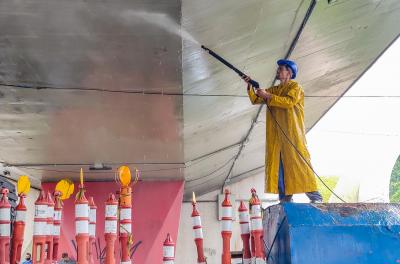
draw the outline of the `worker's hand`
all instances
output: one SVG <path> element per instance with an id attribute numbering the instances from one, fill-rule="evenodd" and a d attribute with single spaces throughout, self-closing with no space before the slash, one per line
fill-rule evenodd
<path id="1" fill-rule="evenodd" d="M 258 89 L 254 92 L 256 92 L 256 95 L 264 99 L 265 100 L 267 100 L 271 98 L 272 96 L 272 94 L 263 89 Z"/>
<path id="2" fill-rule="evenodd" d="M 249 85 L 250 85 L 249 80 L 250 82 L 251 78 L 252 77 L 245 75 L 241 78 Z"/>

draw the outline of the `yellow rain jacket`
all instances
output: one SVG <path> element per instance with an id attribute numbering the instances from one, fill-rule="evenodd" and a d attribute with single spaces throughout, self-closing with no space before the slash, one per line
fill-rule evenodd
<path id="1" fill-rule="evenodd" d="M 280 158 L 282 159 L 284 172 L 285 195 L 317 191 L 317 186 L 315 177 L 313 172 L 290 143 L 277 125 L 267 108 L 266 129 L 266 148 L 265 175 L 266 177 L 265 192 L 270 193 L 278 193 L 278 181 Z M 297 82 L 291 80 L 285 85 L 274 86 L 265 90 L 274 95 L 267 101 L 267 105 L 271 110 L 276 120 L 283 130 L 300 152 L 310 165 L 311 164 L 306 142 L 304 122 L 304 92 Z M 249 86 L 248 91 L 249 98 L 252 104 L 262 104 L 266 102 L 256 95 L 253 88 Z"/>

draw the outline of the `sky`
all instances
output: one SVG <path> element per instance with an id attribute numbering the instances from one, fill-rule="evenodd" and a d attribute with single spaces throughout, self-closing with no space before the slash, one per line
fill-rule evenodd
<path id="1" fill-rule="evenodd" d="M 307 135 L 308 145 L 314 167 L 317 173 L 322 176 L 336 176 L 341 177 L 337 186 L 337 191 L 344 195 L 355 186 L 360 188 L 359 201 L 388 201 L 388 186 L 391 172 L 394 164 L 400 153 L 400 82 L 398 78 L 400 74 L 400 41 L 398 38 L 372 66 L 315 126 Z M 388 96 L 386 97 L 366 97 L 364 96 Z M 345 96 L 358 96 L 348 98 Z"/>

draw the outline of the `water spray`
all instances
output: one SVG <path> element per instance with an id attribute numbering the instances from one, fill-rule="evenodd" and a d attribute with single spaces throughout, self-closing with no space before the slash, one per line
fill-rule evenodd
<path id="1" fill-rule="evenodd" d="M 249 76 L 247 76 L 247 75 L 238 69 L 230 63 L 220 56 L 213 51 L 203 45 L 201 45 L 201 48 L 208 52 L 208 53 L 226 66 L 234 71 L 243 79 Z M 248 82 L 256 89 L 257 89 L 260 87 L 258 82 L 254 80 L 250 79 Z"/>

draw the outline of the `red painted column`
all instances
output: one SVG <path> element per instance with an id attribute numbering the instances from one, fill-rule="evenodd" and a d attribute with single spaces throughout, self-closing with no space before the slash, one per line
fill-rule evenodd
<path id="1" fill-rule="evenodd" d="M 77 195 L 75 202 L 75 229 L 77 248 L 77 264 L 88 264 L 88 260 L 89 236 L 89 210 L 88 201 L 86 198 L 84 193 L 85 191 L 82 181 L 78 188 L 80 189 Z"/>
<path id="2" fill-rule="evenodd" d="M 27 210 L 26 206 L 24 202 L 25 196 L 24 194 L 20 194 L 19 197 L 19 202 L 16 208 L 16 219 L 14 223 L 13 232 L 13 236 L 11 254 L 11 263 L 19 263 L 21 259 L 22 248 L 24 236 L 26 212 Z"/>
<path id="3" fill-rule="evenodd" d="M 54 212 L 53 217 L 54 221 L 53 230 L 53 257 L 52 255 L 53 262 L 57 262 L 59 258 L 59 250 L 61 227 L 62 214 L 62 210 L 63 204 L 61 198 L 61 193 L 56 191 L 54 194 L 55 200 Z"/>
<path id="4" fill-rule="evenodd" d="M 94 202 L 94 198 L 92 197 L 93 196 L 89 197 L 89 205 L 90 209 L 89 216 L 89 250 L 88 248 L 89 254 L 89 264 L 93 264 L 95 263 L 94 259 L 95 259 L 93 247 L 95 246 L 96 240 L 96 217 L 97 207 Z"/>
<path id="5" fill-rule="evenodd" d="M 232 203 L 231 205 L 229 194 L 230 196 L 230 192 L 227 188 L 225 191 L 225 198 L 223 202 L 222 203 L 222 229 L 221 233 L 223 241 L 223 243 L 222 264 L 231 264 L 230 242 L 230 241 L 232 234 L 232 219 L 233 221 L 232 214 L 233 214 L 232 209 Z"/>
<path id="6" fill-rule="evenodd" d="M 193 227 L 195 244 L 196 244 L 198 258 L 197 259 L 197 263 L 201 264 L 205 264 L 206 263 L 206 259 L 204 255 L 203 244 L 203 234 L 202 229 L 201 218 L 200 214 L 197 209 L 196 204 L 194 193 L 193 194 L 193 202 L 192 200 L 193 210 L 191 215 L 192 219 Z"/>
<path id="7" fill-rule="evenodd" d="M 163 264 L 174 264 L 175 254 L 175 244 L 171 238 L 170 234 L 168 232 L 167 237 L 163 244 Z"/>
<path id="8" fill-rule="evenodd" d="M 250 264 L 251 262 L 250 241 L 250 234 L 249 217 L 248 210 L 245 205 L 246 204 L 242 201 L 241 201 L 239 209 L 239 217 L 241 232 L 241 236 L 243 243 L 243 264 Z"/>
<path id="9" fill-rule="evenodd" d="M 54 202 L 52 198 L 52 196 L 50 192 L 48 192 L 47 195 L 47 217 L 46 238 L 46 253 L 45 264 L 50 264 L 52 263 L 53 255 L 53 236 L 54 208 Z"/>
<path id="10" fill-rule="evenodd" d="M 261 203 L 258 197 L 254 188 L 251 189 L 252 196 L 250 200 L 251 211 L 251 232 L 254 239 L 254 245 L 255 253 L 253 257 L 253 262 L 256 264 L 263 264 L 265 263 L 263 250 L 263 244 L 262 240 L 263 232 L 262 222 L 261 209 Z"/>
<path id="11" fill-rule="evenodd" d="M 119 202 L 119 206 L 120 214 L 119 218 L 120 222 L 119 231 L 120 236 L 119 238 L 120 242 L 121 254 L 121 264 L 131 264 L 130 251 L 130 242 L 132 230 L 131 224 L 132 226 L 132 190 L 130 186 L 121 186 Z"/>
<path id="12" fill-rule="evenodd" d="M 45 260 L 45 249 L 46 239 L 47 217 L 47 212 L 48 214 L 47 207 L 48 205 L 44 191 L 41 191 L 38 198 L 35 202 L 34 226 L 33 231 L 32 259 L 32 264 L 43 264 Z"/>
<path id="13" fill-rule="evenodd" d="M 105 232 L 106 248 L 106 256 L 105 263 L 108 264 L 114 264 L 115 262 L 115 242 L 117 238 L 117 220 L 118 202 L 115 197 L 114 194 L 110 193 L 108 199 L 105 204 L 105 229 L 104 234 Z"/>
<path id="14" fill-rule="evenodd" d="M 8 200 L 8 196 L 7 195 L 9 191 L 9 190 L 4 188 L 1 190 L 2 196 L 0 202 L 0 263 L 3 264 L 9 264 L 10 242 L 10 234 L 11 216 L 10 212 L 11 210 L 11 206 Z"/>

